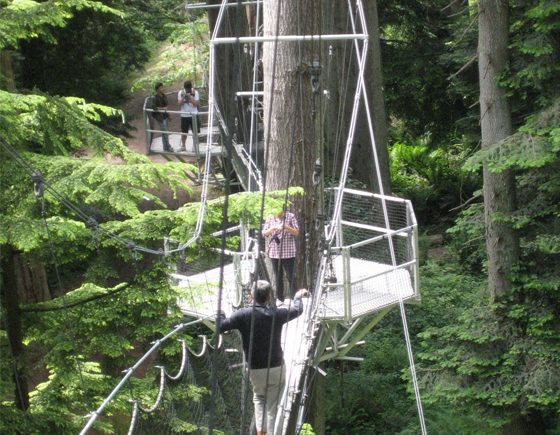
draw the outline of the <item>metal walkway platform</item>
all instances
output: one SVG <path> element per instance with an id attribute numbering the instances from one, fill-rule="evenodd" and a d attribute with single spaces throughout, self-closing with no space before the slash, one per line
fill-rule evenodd
<path id="1" fill-rule="evenodd" d="M 342 319 L 350 319 L 373 313 L 391 305 L 398 303 L 399 299 L 407 300 L 416 296 L 411 275 L 408 269 L 404 268 L 393 269 L 390 265 L 354 258 L 350 258 L 351 285 L 345 286 L 343 282 L 337 283 L 329 283 L 319 304 L 318 317 L 323 320 Z M 343 258 L 339 255 L 333 262 L 335 272 L 338 277 L 344 277 Z"/>
<path id="2" fill-rule="evenodd" d="M 153 138 L 149 147 L 148 153 L 153 153 L 177 155 L 187 157 L 204 158 L 207 152 L 207 143 L 203 142 L 199 142 L 196 147 L 193 143 L 192 135 L 189 134 L 185 142 L 185 151 L 180 151 L 181 145 L 181 135 L 176 133 L 169 133 L 169 142 L 174 151 L 164 151 L 163 148 L 162 137 L 159 135 Z M 225 156 L 225 149 L 218 143 L 210 144 L 210 151 L 211 157 L 221 156 Z M 206 139 L 206 129 L 204 126 L 198 136 L 202 138 Z"/>

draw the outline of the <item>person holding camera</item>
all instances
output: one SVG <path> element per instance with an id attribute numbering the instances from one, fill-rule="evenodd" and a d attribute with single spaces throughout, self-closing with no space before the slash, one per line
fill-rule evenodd
<path id="1" fill-rule="evenodd" d="M 294 295 L 294 268 L 296 253 L 296 239 L 299 235 L 299 227 L 295 214 L 285 210 L 274 216 L 269 216 L 264 223 L 262 233 L 266 240 L 266 251 L 272 265 L 273 272 L 278 299 L 283 302 L 285 298 L 284 287 L 284 274 L 289 284 L 288 295 L 291 299 Z"/>
<path id="2" fill-rule="evenodd" d="M 180 151 L 186 151 L 185 143 L 189 129 L 195 134 L 198 134 L 200 127 L 198 124 L 198 107 L 200 103 L 200 99 L 199 92 L 192 87 L 191 81 L 185 81 L 183 88 L 178 93 L 178 101 L 181 111 L 181 146 Z M 193 127 L 193 117 L 197 117 L 197 118 Z"/>

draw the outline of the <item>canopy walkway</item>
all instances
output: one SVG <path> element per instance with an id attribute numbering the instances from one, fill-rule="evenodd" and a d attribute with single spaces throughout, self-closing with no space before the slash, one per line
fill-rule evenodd
<path id="1" fill-rule="evenodd" d="M 211 176 L 216 184 L 222 183 L 225 172 L 224 160 L 227 155 L 226 145 L 228 137 L 232 144 L 232 158 L 231 162 L 236 178 L 245 191 L 257 191 L 262 190 L 262 179 L 261 172 L 255 163 L 253 157 L 258 152 L 262 152 L 263 144 L 262 140 L 258 141 L 254 151 L 251 143 L 240 143 L 230 133 L 218 108 L 214 107 L 213 113 L 212 130 L 209 130 L 209 120 L 210 112 L 205 108 L 192 118 L 193 128 L 198 134 L 191 130 L 187 133 L 180 132 L 180 120 L 181 112 L 177 110 L 166 110 L 170 116 L 169 131 L 158 130 L 158 123 L 153 119 L 152 97 L 146 97 L 143 106 L 143 114 L 145 133 L 145 154 L 158 154 L 169 160 L 176 159 L 183 162 L 188 162 L 195 159 L 198 166 L 198 174 L 190 179 L 195 182 L 201 183 L 203 175 L 202 170 L 203 166 L 202 161 L 208 157 L 215 164 L 211 165 Z M 167 135 L 171 147 L 171 151 L 164 150 L 162 135 Z M 176 101 L 176 92 L 167 93 L 170 101 Z M 185 150 L 182 149 L 182 137 L 185 137 Z M 241 99 L 248 95 L 240 95 Z"/>
<path id="2" fill-rule="evenodd" d="M 426 434 L 403 302 L 418 299 L 418 236 L 416 220 L 410 201 L 384 195 L 376 154 L 375 142 L 364 83 L 365 58 L 367 51 L 367 32 L 361 0 L 350 1 L 353 33 L 344 35 L 286 35 L 279 37 L 258 35 L 245 37 L 220 38 L 218 33 L 226 3 L 222 3 L 214 34 L 210 41 L 210 72 L 208 113 L 203 125 L 206 141 L 199 141 L 199 135 L 188 135 L 188 153 L 170 153 L 180 159 L 191 155 L 200 160 L 205 159 L 205 186 L 210 176 L 209 159 L 224 159 L 224 148 L 228 141 L 232 146 L 231 163 L 244 189 L 264 192 L 258 157 L 261 140 L 255 132 L 259 130 L 262 90 L 255 83 L 252 89 L 242 91 L 239 98 L 251 98 L 250 120 L 251 132 L 246 143 L 236 143 L 213 102 L 215 74 L 213 70 L 214 48 L 216 44 L 243 43 L 258 45 L 265 41 L 349 41 L 354 45 L 359 71 L 339 186 L 324 192 L 329 217 L 323 229 L 324 248 L 303 315 L 285 325 L 282 338 L 287 375 L 273 435 L 299 433 L 308 411 L 314 372 L 322 373 L 319 363 L 331 359 L 359 361 L 350 352 L 394 305 L 400 307 L 422 433 Z M 194 406 L 194 410 L 176 409 L 171 393 L 165 393 L 165 370 L 161 368 L 160 388 L 152 406 L 145 409 L 134 404 L 128 433 L 208 433 L 215 429 L 225 433 L 248 433 L 250 426 L 251 407 L 246 367 L 236 333 L 229 332 L 220 336 L 215 346 L 203 335 L 201 352 L 192 352 L 209 363 L 206 370 L 197 371 L 193 358 L 183 356 L 179 378 L 188 379 L 189 385 L 203 386 L 206 392 L 185 400 Z M 212 332 L 217 311 L 223 311 L 228 315 L 237 309 L 249 305 L 249 288 L 258 273 L 257 266 L 264 259 L 258 241 L 248 236 L 241 225 L 241 248 L 239 252 L 220 251 L 230 259 L 220 264 L 205 264 L 196 260 L 178 265 L 169 278 L 179 290 L 177 305 L 189 320 L 155 343 L 149 352 L 154 352 L 188 326 L 204 323 Z M 365 107 L 380 193 L 373 193 L 346 188 L 349 162 L 359 105 Z M 160 133 L 150 124 L 149 109 L 145 107 L 147 130 L 147 152 L 162 152 Z M 86 435 L 125 383 L 124 378 L 98 409 L 93 412 L 81 433 Z M 170 131 L 172 148 L 178 142 L 181 133 Z M 156 431 L 138 430 L 138 422 Z M 139 367 L 138 363 L 124 375 L 129 377 Z M 196 241 L 196 234 L 188 243 Z"/>
<path id="3" fill-rule="evenodd" d="M 287 374 L 277 424 L 278 434 L 286 433 L 289 421 L 296 418 L 303 419 L 302 391 L 311 387 L 305 382 L 308 371 L 327 359 L 357 360 L 348 354 L 393 306 L 404 300 L 418 299 L 417 227 L 410 201 L 345 188 L 341 193 L 343 197 L 343 213 L 337 221 L 336 243 L 322 261 L 319 279 L 310 298 L 306 300 L 304 314 L 285 325 L 283 332 L 283 347 Z M 177 269 L 188 269 L 188 273 L 173 272 L 169 277 L 180 289 L 178 305 L 187 318 L 196 319 L 178 327 L 174 335 L 188 325 L 202 322 L 214 330 L 215 314 L 219 308 L 228 315 L 236 309 L 251 305 L 248 296 L 251 278 L 260 254 L 255 248 L 255 243 L 249 239 L 242 244 L 248 248 L 243 252 L 225 252 L 230 259 L 223 267 L 203 268 L 194 261 Z M 238 384 L 228 383 L 228 390 L 238 389 L 237 404 L 219 405 L 239 413 L 249 404 L 246 397 L 241 402 L 243 378 L 245 370 L 238 341 L 235 347 L 221 347 L 220 361 L 233 352 L 238 360 L 227 368 L 235 373 L 226 376 L 240 380 Z M 381 227 L 383 204 L 390 213 L 390 228 Z M 205 350 L 210 351 L 209 341 L 203 337 L 202 352 L 192 352 L 211 361 Z M 197 385 L 201 385 L 200 375 L 196 375 L 196 363 L 190 361 L 190 380 L 198 377 Z M 135 426 L 141 409 L 136 407 L 131 420 Z M 392 265 L 391 244 L 398 262 Z M 165 337 L 156 343 L 153 352 L 166 341 Z M 204 416 L 203 421 L 208 421 L 208 411 L 200 411 Z M 225 341 L 232 343 L 228 336 L 237 334 L 227 333 Z M 91 415 L 94 420 L 104 409 Z M 331 196 L 339 192 L 330 191 Z M 127 374 L 134 371 L 134 366 Z M 209 388 L 210 380 L 205 385 Z"/>

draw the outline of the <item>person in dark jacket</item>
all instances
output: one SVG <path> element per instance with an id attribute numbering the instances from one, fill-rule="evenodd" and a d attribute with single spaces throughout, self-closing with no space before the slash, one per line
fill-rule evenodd
<path id="1" fill-rule="evenodd" d="M 258 435 L 274 433 L 274 426 L 280 395 L 284 384 L 285 370 L 281 342 L 282 328 L 284 324 L 302 314 L 303 308 L 302 297 L 308 294 L 307 289 L 301 289 L 295 294 L 293 302 L 289 307 L 277 308 L 270 305 L 272 294 L 270 282 L 262 280 L 258 280 L 253 287 L 252 294 L 254 301 L 253 306 L 237 310 L 227 319 L 222 312 L 218 320 L 220 333 L 235 329 L 239 330 L 241 334 L 244 352 L 249 368 L 249 375 L 253 388 L 253 398 L 255 409 L 255 419 Z"/>
<path id="2" fill-rule="evenodd" d="M 153 107 L 153 118 L 159 123 L 159 128 L 162 132 L 162 142 L 164 151 L 173 152 L 173 150 L 169 142 L 169 135 L 163 132 L 169 131 L 168 122 L 169 118 L 169 114 L 167 112 L 167 105 L 168 107 L 167 97 L 164 92 L 163 83 L 160 82 L 155 85 L 155 91 Z"/>

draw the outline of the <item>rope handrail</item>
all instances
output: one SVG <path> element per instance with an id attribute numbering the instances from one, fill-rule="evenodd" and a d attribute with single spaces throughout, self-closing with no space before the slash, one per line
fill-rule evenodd
<path id="1" fill-rule="evenodd" d="M 131 367 L 125 370 L 125 375 L 97 409 L 89 414 L 89 418 L 86 424 L 80 432 L 80 435 L 86 435 L 102 412 L 119 392 L 133 374 L 151 354 L 155 352 L 160 346 L 170 338 L 189 326 L 201 323 L 214 316 L 208 316 L 208 317 L 177 325 L 173 330 L 163 337 L 155 341 L 147 352 Z"/>

